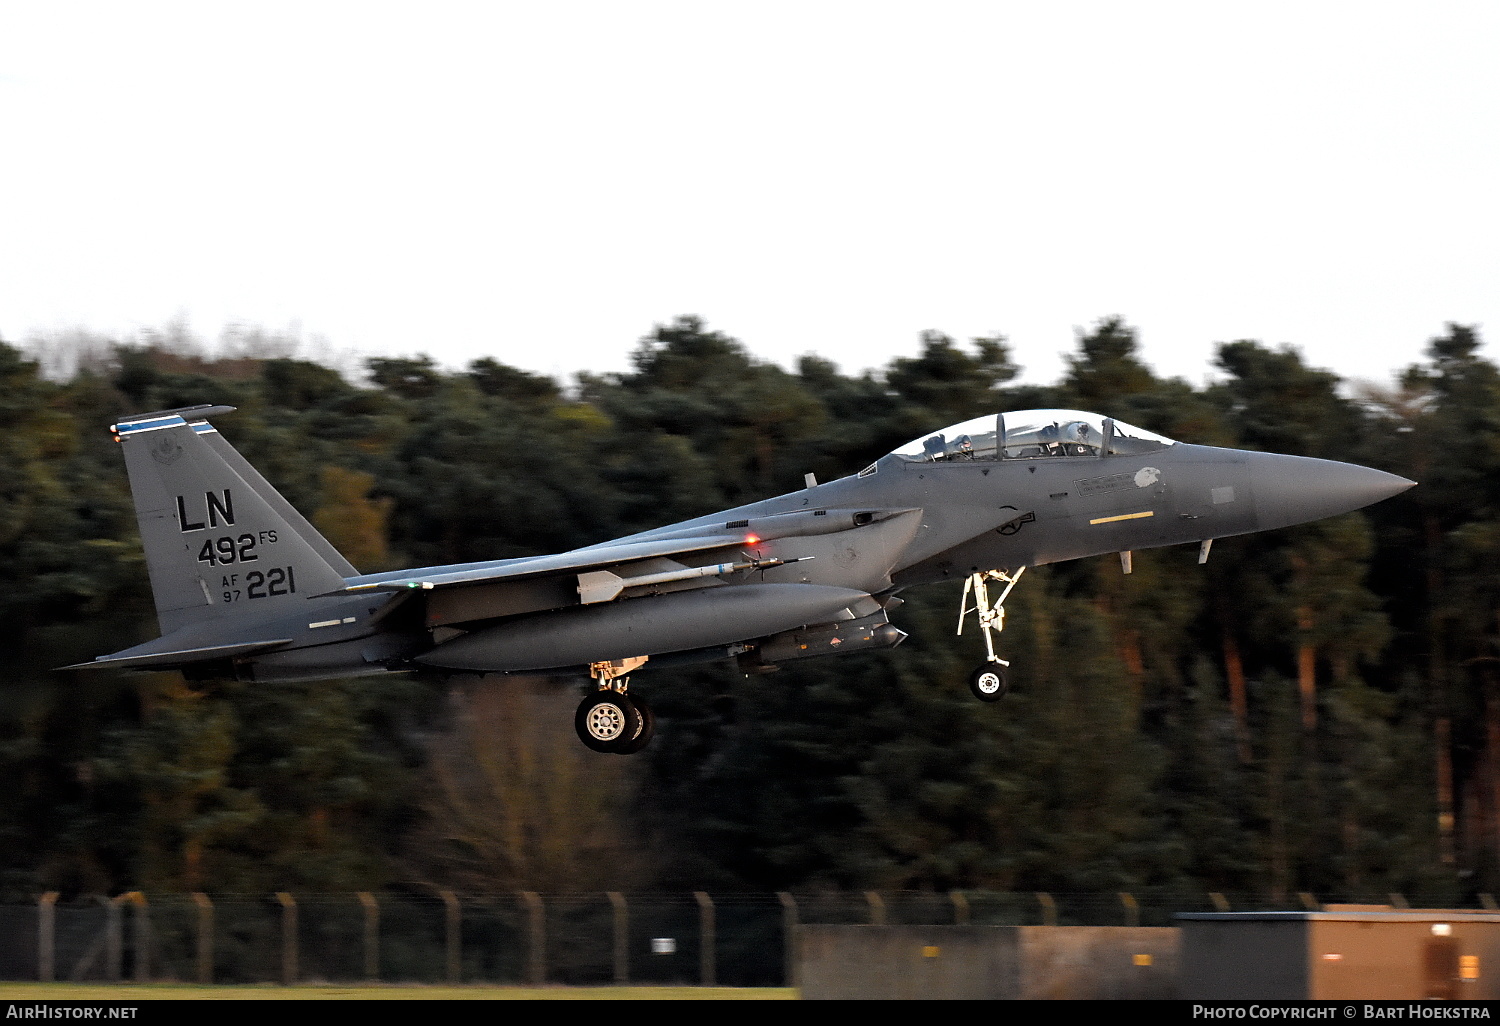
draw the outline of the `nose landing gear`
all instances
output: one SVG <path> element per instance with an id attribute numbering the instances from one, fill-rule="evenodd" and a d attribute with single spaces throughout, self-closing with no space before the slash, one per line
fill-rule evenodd
<path id="1" fill-rule="evenodd" d="M 988 659 L 971 673 L 969 680 L 970 691 L 981 701 L 994 702 L 1003 697 L 1009 688 L 1006 670 L 1010 663 L 997 656 L 992 635 L 1004 630 L 1004 602 L 1025 571 L 1024 565 L 1012 575 L 1002 570 L 991 570 L 973 573 L 965 581 L 957 633 L 961 637 L 965 619 L 970 612 L 976 613 L 978 624 L 985 641 Z M 1004 582 L 1005 586 L 997 600 L 992 604 L 988 595 L 988 581 Z M 968 605 L 971 591 L 974 597 L 974 606 Z"/>

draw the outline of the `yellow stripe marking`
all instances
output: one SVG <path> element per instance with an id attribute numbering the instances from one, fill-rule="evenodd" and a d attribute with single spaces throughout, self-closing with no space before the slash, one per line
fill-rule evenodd
<path id="1" fill-rule="evenodd" d="M 1148 518 L 1154 516 L 1154 511 L 1145 511 L 1136 513 L 1119 515 L 1108 517 L 1093 519 L 1088 522 L 1092 525 L 1095 525 L 1135 519 Z"/>

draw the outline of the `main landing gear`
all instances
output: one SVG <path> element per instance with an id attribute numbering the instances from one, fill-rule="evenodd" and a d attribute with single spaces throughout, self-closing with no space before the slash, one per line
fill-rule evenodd
<path id="1" fill-rule="evenodd" d="M 1012 575 L 1002 570 L 991 570 L 973 573 L 965 582 L 957 633 L 961 637 L 965 619 L 970 612 L 975 612 L 986 645 L 988 660 L 973 671 L 969 678 L 970 691 L 983 702 L 996 702 L 1004 696 L 1009 688 L 1006 669 L 1010 664 L 997 656 L 992 637 L 1004 629 L 1004 602 L 1025 571 L 1024 565 Z M 988 581 L 1004 582 L 1005 587 L 993 605 L 988 599 Z M 968 605 L 971 591 L 974 597 L 974 606 Z"/>
<path id="2" fill-rule="evenodd" d="M 629 680 L 625 674 L 644 663 L 645 657 L 627 660 L 592 664 L 589 670 L 599 686 L 580 703 L 575 716 L 575 729 L 584 745 L 596 752 L 616 754 L 633 754 L 644 748 L 654 733 L 654 714 L 644 700 L 627 694 Z"/>

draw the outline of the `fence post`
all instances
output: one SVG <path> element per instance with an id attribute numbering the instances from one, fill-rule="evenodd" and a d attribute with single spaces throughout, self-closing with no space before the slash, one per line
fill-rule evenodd
<path id="1" fill-rule="evenodd" d="M 705 892 L 693 892 L 699 908 L 700 932 L 700 982 L 702 986 L 711 987 L 716 985 L 716 930 L 715 907 L 709 895 Z"/>
<path id="2" fill-rule="evenodd" d="M 795 899 L 789 892 L 778 892 L 778 899 L 783 909 L 784 967 L 784 975 L 785 985 L 793 988 L 800 986 L 798 948 L 798 911 Z"/>
<path id="3" fill-rule="evenodd" d="M 865 891 L 865 897 L 868 905 L 871 925 L 886 925 L 885 903 L 878 892 L 872 891 Z"/>
<path id="4" fill-rule="evenodd" d="M 1119 892 L 1120 899 L 1125 911 L 1125 926 L 1130 927 L 1138 927 L 1140 923 L 1139 905 L 1136 899 L 1129 892 Z"/>
<path id="5" fill-rule="evenodd" d="M 629 974 L 628 927 L 628 909 L 625 898 L 620 892 L 606 892 L 612 907 L 613 937 L 613 976 L 615 985 L 624 985 L 628 983 Z"/>
<path id="6" fill-rule="evenodd" d="M 287 892 L 277 892 L 276 897 L 283 909 L 282 920 L 282 982 L 284 986 L 291 986 L 296 982 L 298 971 L 298 912 L 296 903 L 291 894 Z"/>
<path id="7" fill-rule="evenodd" d="M 371 892 L 356 892 L 363 909 L 364 929 L 364 971 L 366 979 L 372 983 L 379 980 L 379 904 Z"/>
<path id="8" fill-rule="evenodd" d="M 1042 892 L 1036 892 L 1036 897 L 1042 909 L 1043 926 L 1057 926 L 1057 911 L 1055 902 L 1050 893 Z"/>
<path id="9" fill-rule="evenodd" d="M 50 891 L 41 895 L 38 902 L 38 977 L 40 982 L 53 982 L 55 978 L 55 905 L 60 892 Z"/>
<path id="10" fill-rule="evenodd" d="M 203 892 L 193 892 L 192 897 L 198 910 L 197 923 L 197 978 L 199 983 L 208 984 L 212 982 L 213 970 L 214 925 L 214 908 L 209 898 Z"/>
<path id="11" fill-rule="evenodd" d="M 452 891 L 441 891 L 440 895 L 445 903 L 445 932 L 447 973 L 448 983 L 457 985 L 460 981 L 462 970 L 462 908 L 459 900 Z"/>
<path id="12" fill-rule="evenodd" d="M 121 982 L 123 949 L 121 902 L 124 896 L 122 895 L 114 899 L 99 899 L 104 903 L 106 910 L 106 975 L 111 982 Z"/>
<path id="13" fill-rule="evenodd" d="M 545 931 L 544 908 L 541 897 L 536 892 L 522 891 L 520 897 L 528 912 L 529 955 L 528 960 L 528 982 L 535 986 L 543 985 L 545 977 Z"/>
<path id="14" fill-rule="evenodd" d="M 151 934 L 149 916 L 149 908 L 144 894 L 139 891 L 132 891 L 123 896 L 134 905 L 134 945 L 135 949 L 134 970 L 134 980 L 139 983 L 149 982 L 149 975 Z"/>
<path id="15" fill-rule="evenodd" d="M 955 925 L 968 925 L 970 918 L 970 910 L 966 895 L 961 891 L 954 890 L 949 892 L 949 897 L 953 907 Z"/>

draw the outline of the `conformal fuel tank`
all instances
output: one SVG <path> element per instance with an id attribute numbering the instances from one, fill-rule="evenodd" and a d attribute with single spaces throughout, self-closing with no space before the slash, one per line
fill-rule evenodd
<path id="1" fill-rule="evenodd" d="M 873 602 L 866 593 L 852 589 L 810 584 L 747 584 L 704 588 L 524 616 L 453 639 L 416 658 L 418 662 L 437 667 L 474 671 L 518 671 L 563 667 L 648 654 L 690 650 L 753 639 L 807 625 L 849 619 L 868 611 Z"/>

